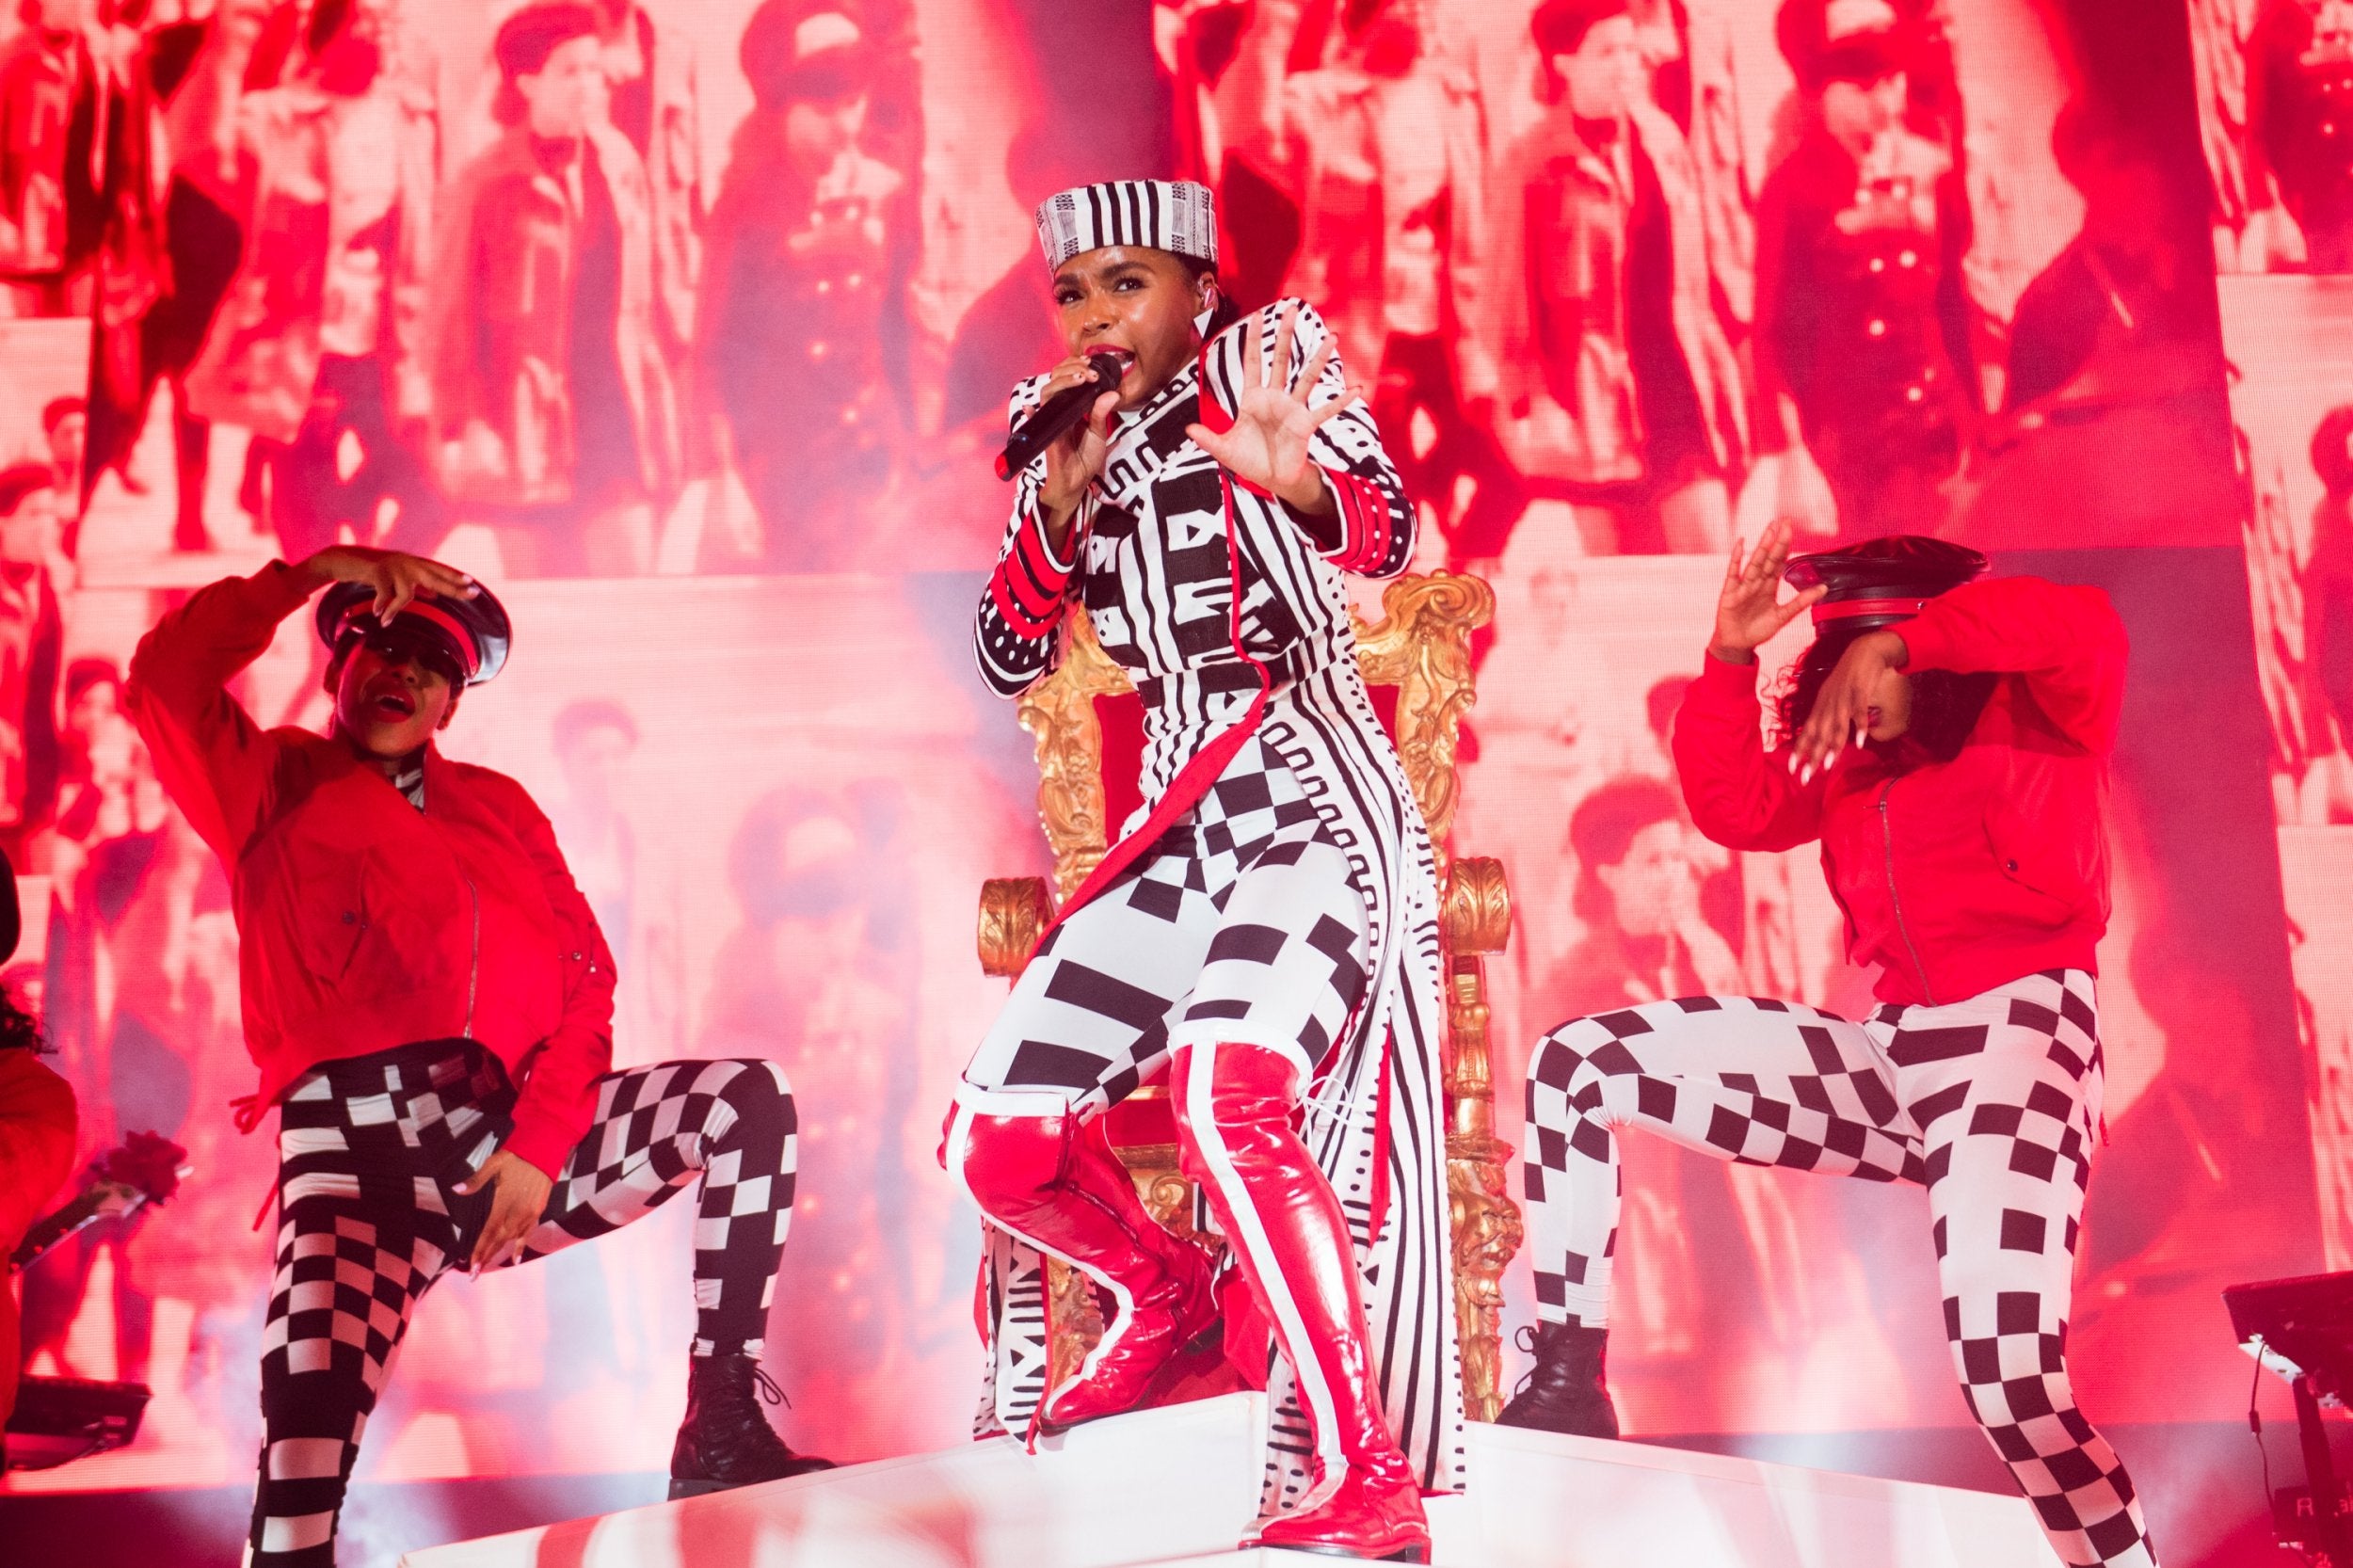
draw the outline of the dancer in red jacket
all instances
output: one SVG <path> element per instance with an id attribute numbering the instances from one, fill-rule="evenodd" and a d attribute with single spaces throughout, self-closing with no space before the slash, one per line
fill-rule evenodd
<path id="1" fill-rule="evenodd" d="M 494 772 L 445 760 L 432 744 L 468 688 L 498 674 L 511 640 L 506 615 L 488 592 L 448 567 L 392 552 L 340 546 L 202 589 L 149 632 L 135 656 L 125 701 L 173 798 L 232 874 L 246 1033 L 262 1080 L 239 1124 L 250 1131 L 275 1104 L 280 1112 L 278 1256 L 263 1345 L 264 1444 L 248 1563 L 279 1568 L 332 1565 L 336 1520 L 364 1425 L 418 1299 L 444 1272 L 520 1262 L 618 1227 L 699 1180 L 688 1411 L 672 1457 L 673 1497 L 824 1467 L 790 1450 L 765 1423 L 757 1362 L 792 1206 L 794 1105 L 780 1069 L 761 1061 L 674 1062 L 611 1073 L 612 959 L 546 819 L 519 784 Z M 336 702 L 330 734 L 260 729 L 224 688 L 322 587 L 315 627 L 333 652 L 326 682 Z"/>
<path id="2" fill-rule="evenodd" d="M 1615 1436 L 1602 1367 L 1618 1210 L 1617 1129 L 1634 1125 L 1713 1158 L 1926 1186 L 1952 1355 L 1967 1401 L 2068 1564 L 2154 1564 L 2132 1483 L 2113 1450 L 2076 1409 L 2063 1358 L 2073 1256 L 2100 1114 L 2103 1075 L 2094 998 L 2095 950 L 2109 915 L 2101 798 L 2121 702 L 2127 639 L 2101 592 L 2025 578 L 1975 582 L 1985 558 L 1954 544 L 1902 535 L 1786 563 L 1787 525 L 1776 524 L 1747 559 L 1736 543 L 1704 672 L 1688 692 L 1673 735 L 1676 764 L 1693 822 L 1713 840 L 1737 850 L 1782 851 L 1817 839 L 1855 963 L 1880 967 L 1879 1007 L 1861 1024 L 1780 1000 L 1693 996 L 1574 1020 L 1544 1037 L 1529 1067 L 1526 1184 L 1537 1290 L 1536 1368 L 1500 1419 L 1510 1424 Z M 1777 748 L 1763 742 L 1754 649 L 1809 606 L 1818 633 L 1777 699 Z M 1779 600 L 1784 576 L 1801 592 Z"/>

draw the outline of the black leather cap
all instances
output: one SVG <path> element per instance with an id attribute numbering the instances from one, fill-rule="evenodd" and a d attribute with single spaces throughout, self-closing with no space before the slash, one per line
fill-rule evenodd
<path id="1" fill-rule="evenodd" d="M 484 684 L 500 673 L 511 648 L 511 623 L 503 606 L 488 588 L 481 588 L 473 598 L 449 598 L 423 592 L 395 620 L 426 632 L 446 646 L 471 686 Z M 315 611 L 315 627 L 321 641 L 332 649 L 344 632 L 358 627 L 374 628 L 374 588 L 364 584 L 340 583 L 322 595 Z"/>
<path id="2" fill-rule="evenodd" d="M 1981 576 L 1990 563 L 1982 552 L 1952 542 L 1917 536 L 1887 536 L 1844 549 L 1796 556 L 1784 567 L 1783 579 L 1800 591 L 1820 585 L 1828 590 L 1813 609 L 1816 621 L 1853 619 L 1869 625 L 1900 619 L 1916 612 L 1921 602 Z"/>

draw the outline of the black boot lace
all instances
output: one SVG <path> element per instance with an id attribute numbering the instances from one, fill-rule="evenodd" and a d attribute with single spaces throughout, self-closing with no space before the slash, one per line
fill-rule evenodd
<path id="1" fill-rule="evenodd" d="M 1533 1325 L 1524 1324 L 1516 1330 L 1513 1338 L 1514 1347 L 1522 1352 L 1533 1356 L 1535 1352 L 1535 1331 Z M 1527 1393 L 1534 1381 L 1539 1367 L 1531 1366 L 1530 1370 L 1522 1377 L 1515 1385 L 1513 1391 L 1514 1398 Z"/>

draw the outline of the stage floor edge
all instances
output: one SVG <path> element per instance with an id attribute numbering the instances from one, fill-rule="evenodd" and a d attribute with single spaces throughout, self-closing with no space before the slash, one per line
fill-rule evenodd
<path id="1" fill-rule="evenodd" d="M 1008 1437 L 408 1553 L 401 1568 L 1180 1568 L 1259 1564 L 1273 1568 L 1334 1560 L 1233 1546 L 1257 1512 L 1264 1410 L 1261 1396 L 1237 1395 L 1095 1422 L 1027 1451 Z M 1467 1492 L 1430 1501 L 1437 1568 L 2051 1568 L 2057 1563 L 2024 1498 L 1794 1467 L 1752 1460 L 1475 1424 L 1469 1428 Z"/>

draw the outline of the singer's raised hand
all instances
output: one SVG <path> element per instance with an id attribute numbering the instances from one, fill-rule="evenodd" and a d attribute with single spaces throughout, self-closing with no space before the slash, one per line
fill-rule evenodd
<path id="1" fill-rule="evenodd" d="M 1312 516 L 1326 514 L 1336 504 L 1310 457 L 1309 440 L 1316 430 L 1356 400 L 1353 392 L 1312 402 L 1319 380 L 1333 356 L 1336 342 L 1328 333 L 1293 379 L 1289 372 L 1293 346 L 1297 306 L 1288 305 L 1281 315 L 1271 360 L 1263 354 L 1260 318 L 1254 313 L 1245 328 L 1241 390 L 1232 426 L 1221 436 L 1200 424 L 1188 425 L 1187 436 L 1236 477 L 1280 498 L 1299 512 Z"/>
<path id="2" fill-rule="evenodd" d="M 1110 419 L 1119 401 L 1119 392 L 1109 389 L 1096 399 L 1084 423 L 1074 426 L 1045 449 L 1047 472 L 1037 498 L 1048 541 L 1058 553 L 1065 553 L 1078 506 L 1089 485 L 1103 472 L 1110 443 Z M 1096 370 L 1086 358 L 1074 355 L 1055 367 L 1038 391 L 1041 402 L 1072 386 L 1093 381 Z"/>

